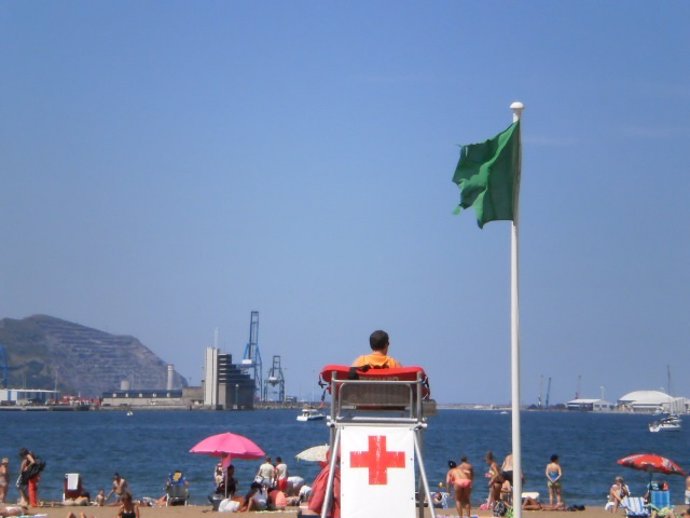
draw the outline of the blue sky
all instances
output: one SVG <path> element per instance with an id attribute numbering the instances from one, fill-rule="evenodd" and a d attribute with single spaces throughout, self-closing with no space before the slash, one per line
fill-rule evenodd
<path id="1" fill-rule="evenodd" d="M 551 402 L 570 400 L 579 386 L 583 395 L 615 399 L 633 389 L 665 387 L 670 364 L 674 393 L 689 396 L 690 330 L 690 168 L 685 150 L 690 137 L 690 4 L 683 2 L 346 2 L 4 2 L 0 5 L 0 233 L 0 318 L 48 314 L 118 334 L 132 334 L 196 384 L 202 377 L 203 352 L 218 327 L 221 348 L 240 358 L 248 339 L 250 310 L 260 310 L 259 346 L 267 369 L 273 355 L 281 355 L 288 394 L 306 397 L 314 393 L 316 375 L 326 363 L 347 363 L 367 349 L 369 332 L 381 327 L 391 334 L 391 354 L 407 365 L 423 365 L 429 373 L 434 395 L 441 402 L 508 402 L 510 397 L 509 222 L 494 222 L 479 231 L 473 213 L 451 216 L 460 194 L 451 180 L 461 145 L 493 137 L 511 122 L 510 102 L 523 101 L 523 179 L 521 197 L 521 323 L 523 403 L 537 402 L 541 378 L 552 378 Z"/>

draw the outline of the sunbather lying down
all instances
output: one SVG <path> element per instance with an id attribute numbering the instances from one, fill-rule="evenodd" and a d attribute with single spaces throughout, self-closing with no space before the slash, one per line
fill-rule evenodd
<path id="1" fill-rule="evenodd" d="M 10 506 L 0 505 L 0 517 L 19 516 L 28 514 L 28 507 L 20 505 L 12 505 Z"/>
<path id="2" fill-rule="evenodd" d="M 651 513 L 651 518 L 676 518 L 676 515 L 672 507 L 665 507 L 660 509 L 653 509 Z"/>

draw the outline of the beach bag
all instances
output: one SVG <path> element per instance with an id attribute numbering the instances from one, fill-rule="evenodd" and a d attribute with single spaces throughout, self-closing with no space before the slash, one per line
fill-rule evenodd
<path id="1" fill-rule="evenodd" d="M 28 469 L 21 473 L 21 485 L 26 485 L 26 483 L 40 474 L 45 468 L 46 462 L 38 457 L 34 457 L 35 462 Z"/>
<path id="2" fill-rule="evenodd" d="M 218 508 L 218 512 L 238 512 L 241 506 L 239 502 L 238 502 L 229 498 L 221 501 Z"/>
<path id="3" fill-rule="evenodd" d="M 505 516 L 508 510 L 507 505 L 502 501 L 496 501 L 493 508 L 492 513 L 494 517 L 501 517 Z"/>

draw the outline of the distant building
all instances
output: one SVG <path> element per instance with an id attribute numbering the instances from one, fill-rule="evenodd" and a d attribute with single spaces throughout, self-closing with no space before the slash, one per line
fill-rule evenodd
<path id="1" fill-rule="evenodd" d="M 44 405 L 50 401 L 57 401 L 60 397 L 59 392 L 51 390 L 33 389 L 19 388 L 17 389 L 9 388 L 0 389 L 0 404 L 7 405 Z"/>
<path id="2" fill-rule="evenodd" d="M 167 408 L 184 408 L 189 406 L 189 401 L 183 399 L 183 390 L 152 389 L 142 390 L 132 389 L 134 390 L 121 390 L 102 393 L 101 407 L 145 407 L 150 408 L 154 407 Z"/>
<path id="3" fill-rule="evenodd" d="M 685 398 L 676 398 L 661 391 L 651 390 L 640 390 L 628 393 L 621 397 L 618 401 L 619 406 L 630 411 L 644 413 L 687 413 L 688 409 L 688 400 Z"/>
<path id="4" fill-rule="evenodd" d="M 601 399 L 595 399 L 579 398 L 567 402 L 565 407 L 569 410 L 583 411 L 600 412 L 609 412 L 614 410 L 616 406 L 612 403 Z"/>
<path id="5" fill-rule="evenodd" d="M 236 365 L 232 363 L 232 355 L 220 352 L 219 348 L 207 347 L 205 355 L 203 389 L 205 406 L 224 410 L 231 409 L 253 409 L 254 403 L 255 384 L 253 379 Z"/>

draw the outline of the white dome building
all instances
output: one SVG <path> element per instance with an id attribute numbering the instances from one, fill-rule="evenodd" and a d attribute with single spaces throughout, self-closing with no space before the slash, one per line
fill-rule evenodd
<path id="1" fill-rule="evenodd" d="M 619 398 L 618 405 L 626 407 L 635 412 L 653 413 L 664 412 L 669 412 L 674 406 L 676 399 L 666 393 L 656 390 L 641 390 L 628 393 Z"/>

